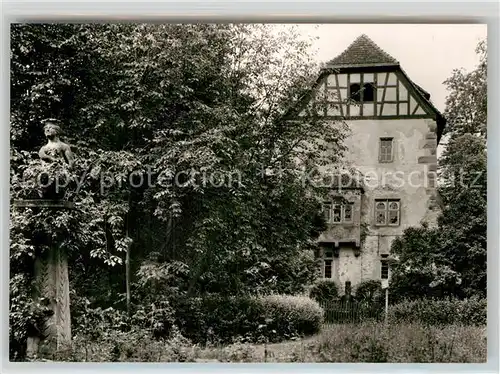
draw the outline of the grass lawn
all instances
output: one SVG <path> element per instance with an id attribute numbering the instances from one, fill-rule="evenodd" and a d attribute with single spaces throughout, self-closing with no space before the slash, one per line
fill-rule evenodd
<path id="1" fill-rule="evenodd" d="M 199 362 L 208 361 L 231 362 L 379 362 L 410 363 L 440 362 L 477 363 L 486 362 L 487 356 L 487 347 L 484 327 L 460 326 L 427 327 L 419 324 L 393 325 L 386 326 L 380 323 L 367 323 L 358 325 L 339 325 L 325 326 L 321 333 L 315 336 L 300 340 L 267 345 L 235 344 L 228 346 L 197 349 L 193 352 L 194 360 Z"/>

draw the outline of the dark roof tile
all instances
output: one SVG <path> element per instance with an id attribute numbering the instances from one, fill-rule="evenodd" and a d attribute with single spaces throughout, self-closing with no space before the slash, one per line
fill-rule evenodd
<path id="1" fill-rule="evenodd" d="M 366 35 L 362 34 L 339 55 L 327 63 L 327 67 L 338 67 L 361 66 L 384 65 L 398 65 L 399 62 L 383 50 Z"/>

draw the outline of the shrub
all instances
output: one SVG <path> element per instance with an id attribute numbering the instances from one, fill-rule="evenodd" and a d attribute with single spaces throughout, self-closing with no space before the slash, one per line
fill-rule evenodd
<path id="1" fill-rule="evenodd" d="M 382 286 L 380 281 L 374 280 L 369 280 L 361 283 L 357 286 L 355 294 L 356 300 L 362 302 L 370 302 L 379 303 L 383 301 L 384 297 Z"/>
<path id="2" fill-rule="evenodd" d="M 73 348 L 69 355 L 64 356 L 54 357 L 55 359 L 67 361 L 88 362 L 189 362 L 194 361 L 196 354 L 196 348 L 189 340 L 182 336 L 174 326 L 170 331 L 169 335 L 161 339 L 154 339 L 152 331 L 145 329 L 135 328 L 129 331 L 123 331 L 115 330 L 110 328 L 107 332 L 96 339 L 92 339 L 87 336 L 81 335 L 76 335 L 73 340 Z"/>
<path id="3" fill-rule="evenodd" d="M 201 298 L 179 298 L 172 302 L 175 312 L 175 322 L 184 335 L 195 342 L 204 344 L 211 343 L 224 344 L 231 343 L 236 336 L 244 336 L 257 331 L 257 327 L 264 322 L 260 308 L 255 299 L 246 296 L 238 297 L 227 297 L 214 295 Z"/>
<path id="4" fill-rule="evenodd" d="M 320 303 L 324 303 L 338 299 L 338 289 L 336 285 L 333 281 L 323 280 L 319 280 L 311 288 L 309 296 L 313 299 Z"/>
<path id="5" fill-rule="evenodd" d="M 175 323 L 179 328 L 183 335 L 197 343 L 206 344 L 214 343 L 219 344 L 225 344 L 237 341 L 255 342 L 270 341 L 278 341 L 296 336 L 313 334 L 319 331 L 323 317 L 321 308 L 318 303 L 308 297 L 298 296 L 269 295 L 256 297 L 246 296 L 231 297 L 209 296 L 202 298 L 179 298 L 171 303 L 175 310 Z"/>
<path id="6" fill-rule="evenodd" d="M 444 325 L 448 324 L 469 325 L 485 325 L 487 317 L 487 304 L 486 299 L 473 298 L 464 300 L 453 299 L 449 300 L 434 300 L 426 299 L 411 301 L 404 301 L 394 305 L 389 308 L 389 320 L 395 323 L 412 321 L 430 325 Z"/>
<path id="7" fill-rule="evenodd" d="M 323 321 L 323 310 L 317 302 L 307 297 L 301 296 L 277 295 L 269 295 L 267 296 L 262 296 L 257 299 L 266 321 L 265 328 L 269 333 L 271 338 L 276 334 L 276 340 L 281 340 L 284 338 L 291 338 L 296 336 L 311 335 L 319 332 Z"/>

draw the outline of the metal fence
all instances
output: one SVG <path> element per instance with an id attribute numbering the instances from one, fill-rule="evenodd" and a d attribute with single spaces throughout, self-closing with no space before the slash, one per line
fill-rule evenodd
<path id="1" fill-rule="evenodd" d="M 360 323 L 368 321 L 384 321 L 384 305 L 380 303 L 375 303 L 348 301 L 331 301 L 320 303 L 324 311 L 325 324 L 349 324 Z"/>

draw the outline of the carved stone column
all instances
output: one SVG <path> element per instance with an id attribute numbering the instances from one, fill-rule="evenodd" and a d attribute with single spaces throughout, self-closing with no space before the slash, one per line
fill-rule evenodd
<path id="1" fill-rule="evenodd" d="M 67 253 L 58 243 L 54 243 L 45 253 L 35 259 L 33 296 L 35 303 L 46 299 L 48 307 L 52 313 L 45 321 L 41 331 L 36 335 L 28 337 L 27 346 L 27 355 L 29 359 L 35 356 L 52 356 L 57 353 L 69 350 L 71 346 L 71 328 L 70 295 Z M 66 201 L 28 200 L 15 201 L 15 206 L 22 207 L 62 209 L 73 209 L 72 204 Z"/>

